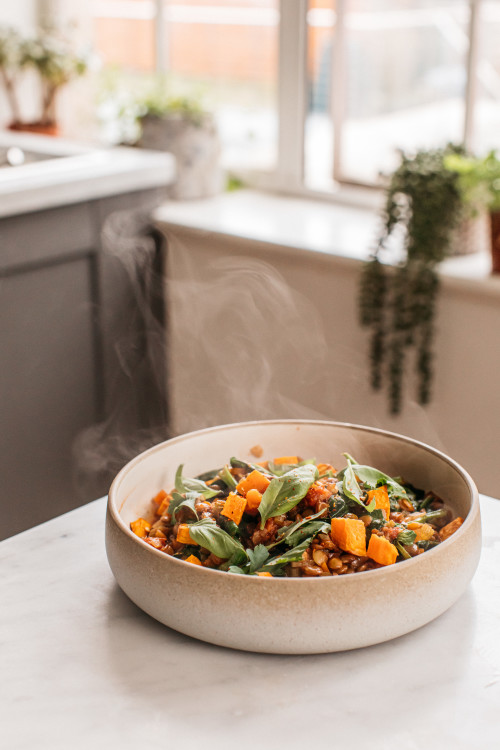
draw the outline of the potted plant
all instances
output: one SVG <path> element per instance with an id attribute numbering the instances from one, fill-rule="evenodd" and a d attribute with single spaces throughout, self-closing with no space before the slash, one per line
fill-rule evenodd
<path id="1" fill-rule="evenodd" d="M 1 27 L 0 30 L 0 78 L 4 88 L 5 93 L 10 110 L 12 124 L 20 124 L 20 118 L 19 107 L 17 97 L 17 88 L 19 75 L 22 68 L 21 49 L 21 39 L 14 29 Z"/>
<path id="2" fill-rule="evenodd" d="M 145 148 L 170 151 L 176 159 L 177 170 L 176 179 L 170 190 L 170 196 L 177 199 L 191 199 L 208 197 L 221 192 L 223 185 L 223 178 L 220 166 L 220 144 L 214 119 L 211 113 L 205 110 L 197 99 L 185 97 L 172 97 L 164 93 L 159 86 L 155 91 L 146 96 L 138 102 L 138 117 L 141 133 L 138 145 Z"/>
<path id="3" fill-rule="evenodd" d="M 493 149 L 485 157 L 479 158 L 462 154 L 448 154 L 445 159 L 446 168 L 458 175 L 458 184 L 464 205 L 468 206 L 471 213 L 479 214 L 483 207 L 488 211 L 490 226 L 492 273 L 500 273 L 500 160 Z"/>
<path id="4" fill-rule="evenodd" d="M 430 400 L 432 373 L 432 349 L 436 301 L 439 285 L 437 266 L 448 254 L 453 233 L 464 213 L 458 175 L 445 167 L 445 157 L 461 150 L 449 145 L 446 149 L 422 150 L 413 155 L 402 153 L 400 163 L 387 184 L 383 224 L 374 254 L 364 266 L 361 279 L 359 302 L 361 324 L 370 330 L 371 383 L 374 389 L 387 388 L 391 413 L 396 414 L 401 411 L 403 378 L 408 353 L 411 349 L 415 350 L 417 378 L 417 399 L 420 404 L 427 404 Z M 396 230 L 403 230 L 403 257 L 394 267 L 383 262 L 384 252 Z"/>
<path id="5" fill-rule="evenodd" d="M 5 90 L 11 111 L 11 121 L 8 126 L 11 130 L 19 130 L 56 135 L 58 131 L 56 108 L 57 96 L 62 87 L 75 78 L 84 74 L 88 65 L 84 58 L 72 52 L 69 42 L 49 35 L 45 35 L 31 39 L 23 39 L 14 31 L 8 30 L 0 33 L 0 69 Z M 18 89 L 21 73 L 29 69 L 36 70 L 40 84 L 40 115 L 36 121 L 27 123 L 22 120 L 18 101 Z"/>

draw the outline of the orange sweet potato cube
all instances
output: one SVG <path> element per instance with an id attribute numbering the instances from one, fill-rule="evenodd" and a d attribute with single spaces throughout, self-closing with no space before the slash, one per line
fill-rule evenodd
<path id="1" fill-rule="evenodd" d="M 269 485 L 270 481 L 266 476 L 257 470 L 253 470 L 250 474 L 239 482 L 236 488 L 239 494 L 244 495 L 251 489 L 257 489 L 262 495 Z"/>
<path id="2" fill-rule="evenodd" d="M 258 572 L 257 575 L 261 577 L 272 577 L 272 574 L 269 572 Z"/>
<path id="3" fill-rule="evenodd" d="M 386 520 L 389 520 L 391 510 L 390 505 L 390 501 L 386 484 L 380 487 L 373 490 L 368 491 L 368 505 L 373 500 L 375 500 L 375 508 L 382 510 L 385 516 Z"/>
<path id="4" fill-rule="evenodd" d="M 359 519 L 333 518 L 331 522 L 331 538 L 340 548 L 346 552 L 361 556 L 366 556 L 366 532 L 364 523 Z"/>
<path id="5" fill-rule="evenodd" d="M 283 457 L 274 458 L 273 461 L 275 465 L 292 464 L 298 464 L 300 459 L 296 456 L 281 456 Z"/>
<path id="6" fill-rule="evenodd" d="M 143 518 L 140 518 L 135 521 L 131 522 L 130 526 L 132 531 L 141 538 L 145 537 L 151 528 L 151 524 Z"/>
<path id="7" fill-rule="evenodd" d="M 189 524 L 180 524 L 178 528 L 178 532 L 177 534 L 176 541 L 185 544 L 194 544 L 192 545 L 198 544 L 191 537 L 189 533 Z"/>
<path id="8" fill-rule="evenodd" d="M 387 565 L 394 564 L 398 556 L 398 549 L 384 537 L 372 534 L 368 546 L 367 555 L 376 562 L 382 565 Z"/>
<path id="9" fill-rule="evenodd" d="M 228 518 L 238 525 L 241 521 L 247 502 L 246 498 L 231 491 L 228 496 L 222 509 L 221 514 Z"/>
<path id="10" fill-rule="evenodd" d="M 262 494 L 256 489 L 251 489 L 247 492 L 246 499 L 247 503 L 246 505 L 245 512 L 250 515 L 256 515 L 258 511 L 259 506 L 262 499 Z"/>
<path id="11" fill-rule="evenodd" d="M 199 558 L 194 555 L 191 555 L 185 559 L 185 561 L 196 565 L 201 565 L 201 560 L 200 562 Z"/>

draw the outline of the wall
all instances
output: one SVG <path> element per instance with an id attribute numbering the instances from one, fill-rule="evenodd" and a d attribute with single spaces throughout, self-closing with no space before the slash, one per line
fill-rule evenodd
<path id="1" fill-rule="evenodd" d="M 500 328 L 500 290 L 493 285 L 489 293 L 457 279 L 443 278 L 435 347 L 436 365 L 433 402 L 424 409 L 415 403 L 409 382 L 406 388 L 406 403 L 401 416 L 389 416 L 385 394 L 371 392 L 368 382 L 365 332 L 358 327 L 356 307 L 359 261 L 167 225 L 168 251 L 167 307 L 169 318 L 169 360 L 172 427 L 175 433 L 231 421 L 278 417 L 323 418 L 371 425 L 407 434 L 444 450 L 469 470 L 483 493 L 498 496 L 499 472 L 496 454 L 500 439 L 500 348 L 497 341 Z"/>

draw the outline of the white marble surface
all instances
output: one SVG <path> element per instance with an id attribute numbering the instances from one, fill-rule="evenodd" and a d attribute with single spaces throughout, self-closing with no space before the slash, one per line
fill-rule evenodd
<path id="1" fill-rule="evenodd" d="M 0 708 L 1 746 L 9 750 L 28 750 L 166 748 L 221 750 L 273 747 L 294 750 L 316 743 L 322 746 L 366 750 L 498 750 L 500 729 L 500 501 L 482 497 L 484 545 L 480 566 L 468 590 L 449 611 L 422 629 L 388 643 L 357 651 L 315 656 L 273 656 L 238 652 L 204 644 L 167 629 L 138 610 L 116 586 L 106 560 L 103 535 L 106 500 L 102 499 L 0 543 L 0 657 L 1 671 Z"/>
<path id="2" fill-rule="evenodd" d="M 91 147 L 87 144 L 80 144 L 62 139 L 29 134 L 0 132 L 0 150 L 15 145 L 27 151 L 37 152 L 58 157 L 13 167 L 0 168 L 0 217 L 10 216 L 145 189 L 167 186 L 172 182 L 175 172 L 174 158 L 169 154 L 124 147 L 110 148 Z"/>

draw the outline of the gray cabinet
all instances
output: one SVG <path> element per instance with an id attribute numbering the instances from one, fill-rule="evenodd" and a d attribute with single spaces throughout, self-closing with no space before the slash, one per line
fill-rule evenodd
<path id="1" fill-rule="evenodd" d="M 103 436 L 95 426 L 105 424 L 119 403 L 137 404 L 141 383 L 126 376 L 121 365 L 120 345 L 127 341 L 132 350 L 142 347 L 142 311 L 137 309 L 137 296 L 119 256 L 103 252 L 101 231 L 106 218 L 115 211 L 152 207 L 160 200 L 160 191 L 150 190 L 0 220 L 0 538 L 4 538 L 73 508 L 105 492 L 113 467 L 86 475 L 85 459 L 78 456 L 80 438 L 88 431 L 88 439 L 80 443 L 88 448 L 93 436 L 97 442 Z M 127 411 L 123 427 L 132 432 L 141 430 L 143 415 L 140 407 Z M 163 395 L 151 391 L 160 412 L 164 410 Z M 102 454 L 101 445 L 95 444 L 96 455 Z M 147 367 L 140 375 L 147 380 Z"/>

